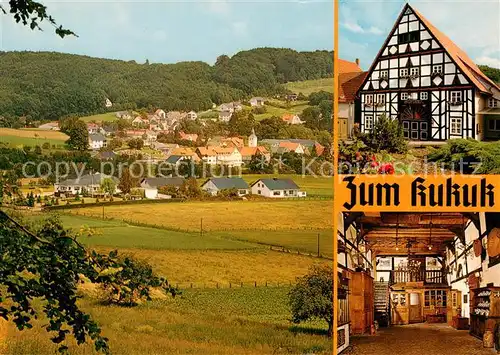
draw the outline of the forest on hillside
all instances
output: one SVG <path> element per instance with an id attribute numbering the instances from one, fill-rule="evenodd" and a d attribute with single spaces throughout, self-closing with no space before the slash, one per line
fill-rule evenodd
<path id="1" fill-rule="evenodd" d="M 105 99 L 109 98 L 113 104 L 112 110 L 161 107 L 166 110 L 203 110 L 211 108 L 213 103 L 217 104 L 250 97 L 254 95 L 269 96 L 286 92 L 283 83 L 329 77 L 333 76 L 333 54 L 327 51 L 299 52 L 290 49 L 270 48 L 259 48 L 240 52 L 231 57 L 224 55 L 219 56 L 214 66 L 201 62 L 182 62 L 174 64 L 139 64 L 134 61 L 122 61 L 51 52 L 0 52 L 0 116 L 3 116 L 2 125 L 7 126 L 25 116 L 26 122 L 54 120 L 70 115 L 87 115 L 106 112 Z"/>

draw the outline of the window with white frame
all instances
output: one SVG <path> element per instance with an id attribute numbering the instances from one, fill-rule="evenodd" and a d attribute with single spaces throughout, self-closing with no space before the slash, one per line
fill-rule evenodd
<path id="1" fill-rule="evenodd" d="M 408 68 L 401 68 L 400 71 L 400 77 L 407 77 L 409 73 L 409 72 Z"/>
<path id="2" fill-rule="evenodd" d="M 373 116 L 365 116 L 365 129 L 367 130 L 371 130 L 373 127 Z"/>
<path id="3" fill-rule="evenodd" d="M 462 101 L 462 92 L 460 91 L 452 91 L 450 94 L 450 101 L 454 103 L 457 103 Z"/>
<path id="4" fill-rule="evenodd" d="M 433 65 L 432 69 L 432 73 L 434 74 L 443 73 L 443 65 Z"/>
<path id="5" fill-rule="evenodd" d="M 498 100 L 497 100 L 494 98 L 490 98 L 488 101 L 488 107 L 491 108 L 495 108 L 499 106 Z"/>
<path id="6" fill-rule="evenodd" d="M 410 71 L 411 76 L 419 76 L 419 68 L 417 67 L 412 67 Z"/>
<path id="7" fill-rule="evenodd" d="M 462 119 L 460 118 L 451 118 L 451 127 L 450 134 L 455 135 L 461 135 L 462 129 Z"/>
<path id="8" fill-rule="evenodd" d="M 408 100 L 408 95 L 409 97 L 408 93 L 404 92 L 403 92 L 399 95 L 401 95 L 401 100 Z"/>
<path id="9" fill-rule="evenodd" d="M 373 102 L 373 95 L 371 94 L 367 94 L 365 97 L 365 103 L 368 104 L 372 104 Z"/>
<path id="10" fill-rule="evenodd" d="M 387 79 L 388 77 L 388 70 L 381 70 L 380 73 L 380 78 L 384 78 Z"/>
<path id="11" fill-rule="evenodd" d="M 427 100 L 428 98 L 428 92 L 420 92 L 420 100 Z"/>
<path id="12" fill-rule="evenodd" d="M 376 97 L 376 101 L 377 99 L 376 103 L 379 104 L 385 104 L 385 94 L 377 94 Z"/>
<path id="13" fill-rule="evenodd" d="M 416 92 L 411 93 L 409 94 L 409 98 L 413 100 L 417 100 L 418 98 L 418 93 Z"/>

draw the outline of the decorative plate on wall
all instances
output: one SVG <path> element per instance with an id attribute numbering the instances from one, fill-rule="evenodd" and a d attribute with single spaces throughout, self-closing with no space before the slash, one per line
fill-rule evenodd
<path id="1" fill-rule="evenodd" d="M 493 228 L 490 233 L 489 233 L 487 238 L 488 240 L 487 249 L 489 257 L 495 257 L 500 255 L 500 228 Z"/>
<path id="2" fill-rule="evenodd" d="M 481 256 L 482 251 L 483 249 L 482 245 L 482 241 L 479 239 L 475 239 L 473 243 L 474 255 L 477 257 Z"/>

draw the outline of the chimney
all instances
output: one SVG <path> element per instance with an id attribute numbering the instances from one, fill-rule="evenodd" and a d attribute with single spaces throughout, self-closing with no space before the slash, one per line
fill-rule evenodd
<path id="1" fill-rule="evenodd" d="M 360 62 L 359 58 L 356 58 L 355 61 L 356 64 L 359 68 Z"/>

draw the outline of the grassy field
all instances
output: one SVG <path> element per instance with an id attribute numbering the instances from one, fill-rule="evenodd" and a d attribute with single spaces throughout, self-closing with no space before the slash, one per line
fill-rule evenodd
<path id="1" fill-rule="evenodd" d="M 132 205 L 106 206 L 104 212 L 105 216 L 121 220 L 130 221 L 160 226 L 174 230 L 199 232 L 201 228 L 205 231 L 257 230 L 261 231 L 274 230 L 310 230 L 321 229 L 332 225 L 332 202 L 327 200 L 323 201 L 309 200 L 269 201 L 210 201 L 156 204 L 152 205 Z M 87 207 L 69 211 L 80 215 L 100 217 L 102 213 L 102 207 Z"/>
<path id="2" fill-rule="evenodd" d="M 13 146 L 31 146 L 42 145 L 45 143 L 49 143 L 50 145 L 63 146 L 65 141 L 68 139 L 68 136 L 61 132 L 55 131 L 49 131 L 34 129 L 22 129 L 0 128 L 0 142 L 9 144 Z"/>
<path id="3" fill-rule="evenodd" d="M 285 87 L 295 93 L 302 93 L 307 96 L 312 93 L 322 91 L 333 92 L 333 78 L 322 78 L 324 79 L 308 80 L 307 81 L 291 82 L 285 84 Z"/>
<path id="4" fill-rule="evenodd" d="M 303 110 L 309 106 L 306 101 L 297 102 L 291 103 L 290 107 L 286 108 L 278 107 L 267 104 L 266 107 L 267 112 L 263 114 L 255 114 L 254 116 L 257 121 L 274 116 L 281 117 L 285 114 L 301 114 Z M 284 104 L 285 102 L 279 101 L 280 104 Z"/>
<path id="5" fill-rule="evenodd" d="M 240 355 L 253 354 L 330 354 L 332 345 L 331 340 L 325 336 L 325 325 L 321 323 L 307 323 L 300 327 L 292 326 L 289 321 L 290 315 L 287 305 L 287 287 L 260 287 L 256 288 L 185 290 L 183 295 L 174 299 L 157 300 L 134 308 L 125 308 L 104 306 L 92 298 L 84 298 L 81 302 L 83 308 L 91 313 L 93 317 L 102 327 L 104 336 L 108 337 L 113 354 L 133 355 L 149 354 L 153 355 L 174 354 Z M 54 354 L 57 347 L 51 343 L 47 332 L 38 326 L 43 322 L 38 321 L 33 329 L 20 332 L 9 324 L 5 355 L 17 355 Z M 73 341 L 70 345 L 69 353 L 79 355 L 95 354 L 90 345 L 76 346 Z"/>
<path id="6" fill-rule="evenodd" d="M 80 119 L 85 122 L 89 122 L 93 121 L 100 122 L 106 122 L 113 121 L 117 120 L 116 113 L 117 112 L 109 112 L 107 113 L 94 115 L 81 117 Z"/>

